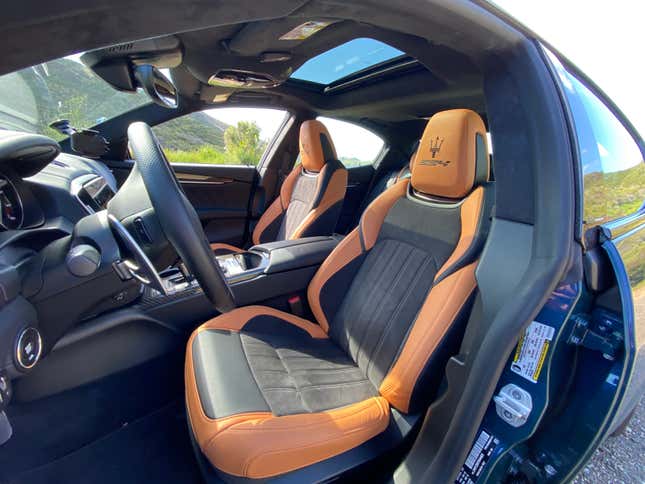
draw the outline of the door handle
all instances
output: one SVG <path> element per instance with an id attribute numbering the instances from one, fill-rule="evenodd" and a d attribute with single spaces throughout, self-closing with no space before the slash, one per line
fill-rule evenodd
<path id="1" fill-rule="evenodd" d="M 204 175 L 182 173 L 178 173 L 177 177 L 181 184 L 203 184 L 220 185 L 232 183 L 235 181 L 233 178 L 225 177 L 216 177 Z"/>

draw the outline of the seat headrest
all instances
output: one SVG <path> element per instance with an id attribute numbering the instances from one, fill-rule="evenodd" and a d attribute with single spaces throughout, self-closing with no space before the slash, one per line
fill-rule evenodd
<path id="1" fill-rule="evenodd" d="M 475 185 L 488 181 L 489 175 L 489 155 L 484 122 L 478 114 L 469 109 L 456 109 L 436 113 L 428 122 L 423 134 L 412 168 L 411 184 L 414 190 L 429 195 L 455 199 L 467 196 Z"/>
<path id="2" fill-rule="evenodd" d="M 319 172 L 323 167 L 327 161 L 336 160 L 337 156 L 331 137 L 327 129 L 323 123 L 317 120 L 309 120 L 302 123 L 300 128 L 299 143 L 299 148 L 302 164 L 306 171 Z"/>

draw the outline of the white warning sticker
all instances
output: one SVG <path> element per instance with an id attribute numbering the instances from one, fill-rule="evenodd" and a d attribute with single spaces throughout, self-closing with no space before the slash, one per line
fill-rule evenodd
<path id="1" fill-rule="evenodd" d="M 299 25 L 290 31 L 279 37 L 279 40 L 304 40 L 333 23 L 334 22 L 328 21 L 309 21 Z"/>
<path id="2" fill-rule="evenodd" d="M 555 331 L 553 327 L 534 321 L 533 321 L 520 339 L 511 366 L 511 370 L 526 379 L 534 383 L 538 381 L 547 353 Z"/>
<path id="3" fill-rule="evenodd" d="M 485 467 L 489 461 L 499 442 L 499 440 L 485 431 L 481 430 L 471 449 L 463 466 L 454 484 L 473 484 L 477 482 Z"/>

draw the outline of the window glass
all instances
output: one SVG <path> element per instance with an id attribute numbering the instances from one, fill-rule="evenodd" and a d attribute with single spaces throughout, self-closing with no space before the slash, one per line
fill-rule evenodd
<path id="1" fill-rule="evenodd" d="M 323 123 L 327 128 L 334 144 L 339 160 L 343 163 L 346 168 L 350 168 L 372 164 L 377 158 L 384 146 L 384 141 L 379 137 L 370 131 L 355 124 L 330 118 L 322 117 L 316 118 Z"/>
<path id="2" fill-rule="evenodd" d="M 357 38 L 335 47 L 307 61 L 290 76 L 293 78 L 326 85 L 344 78 L 360 71 L 404 55 L 402 51 L 374 39 L 366 38 Z"/>
<path id="3" fill-rule="evenodd" d="M 0 76 L 0 129 L 16 130 L 42 134 L 61 140 L 68 137 L 49 127 L 54 120 L 67 119 L 75 128 L 89 128 L 150 102 L 149 97 L 140 89 L 134 93 L 122 92 L 113 88 L 80 61 L 80 54 L 76 54 Z"/>
<path id="4" fill-rule="evenodd" d="M 631 135 L 603 102 L 576 78 L 561 68 L 559 73 L 573 117 L 578 140 L 583 173 L 584 195 L 583 217 L 585 225 L 589 227 L 630 214 L 642 208 L 645 197 L 645 166 L 642 153 Z"/>
<path id="5" fill-rule="evenodd" d="M 270 141 L 274 138 L 286 115 L 284 110 L 257 108 L 217 108 L 194 113 L 171 120 L 156 126 L 153 129 L 163 148 L 169 161 L 175 163 L 209 163 L 214 164 L 257 165 Z"/>

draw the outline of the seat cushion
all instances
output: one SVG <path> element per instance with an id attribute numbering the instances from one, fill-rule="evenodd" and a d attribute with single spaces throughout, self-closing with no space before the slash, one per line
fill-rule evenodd
<path id="1" fill-rule="evenodd" d="M 251 306 L 238 309 L 207 322 L 195 332 L 188 343 L 186 365 L 186 396 L 191 425 L 202 452 L 218 471 L 234 476 L 252 478 L 266 478 L 289 472 L 335 456 L 359 446 L 384 431 L 390 422 L 389 406 L 355 363 L 331 341 L 318 325 L 292 315 L 265 307 Z"/>

